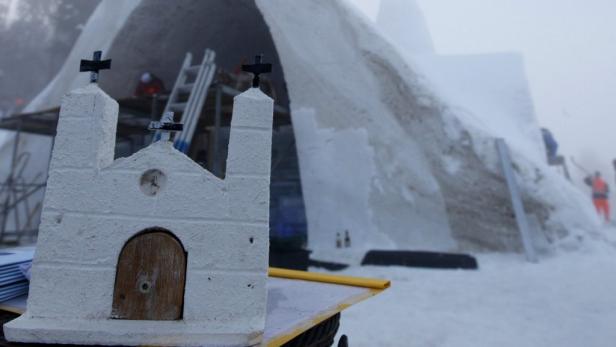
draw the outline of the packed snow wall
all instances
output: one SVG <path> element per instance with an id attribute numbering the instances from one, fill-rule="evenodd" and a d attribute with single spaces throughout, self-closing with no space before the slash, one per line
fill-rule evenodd
<path id="1" fill-rule="evenodd" d="M 432 92 L 429 74 L 424 74 L 406 60 L 348 5 L 340 1 L 314 1 L 309 5 L 276 1 L 257 0 L 258 4 L 270 26 L 284 69 L 298 140 L 304 182 L 314 176 L 308 192 L 315 200 L 328 201 L 329 207 L 318 205 L 315 209 L 321 218 L 318 230 L 310 232 L 311 241 L 320 247 L 330 245 L 333 231 L 344 216 L 360 222 L 364 230 L 372 228 L 386 235 L 397 247 L 444 247 L 449 231 L 460 249 L 480 249 L 519 250 L 520 243 L 507 189 L 499 169 L 494 144 L 494 136 L 502 136 L 472 122 L 472 117 L 465 117 Z M 512 138 L 521 138 L 512 149 L 519 179 L 523 186 L 526 209 L 539 220 L 539 227 L 551 241 L 564 237 L 570 229 L 592 229 L 596 221 L 586 200 L 562 178 L 554 174 L 538 160 L 542 149 L 536 135 L 523 134 L 517 126 L 510 129 Z M 352 210 L 361 202 L 366 202 L 368 216 L 352 216 Z M 341 187 L 351 187 L 353 201 L 342 198 L 337 190 Z M 429 52 L 429 39 L 416 50 Z M 309 221 L 318 219 L 309 212 L 312 204 L 307 196 Z M 302 143 L 301 132 L 308 132 L 308 141 Z M 305 65 L 321 66 L 310 73 Z M 510 120 L 518 125 L 529 119 Z M 332 170 L 330 162 L 339 166 Z M 536 150 L 526 150 L 536 145 Z"/>
<path id="2" fill-rule="evenodd" d="M 548 241 L 560 240 L 564 235 L 575 244 L 588 235 L 587 231 L 597 229 L 597 219 L 588 199 L 563 178 L 560 170 L 546 166 L 545 148 L 540 135 L 538 122 L 535 113 L 522 55 L 514 52 L 506 52 L 465 55 L 440 55 L 435 50 L 423 15 L 414 0 L 382 0 L 376 23 L 377 28 L 419 76 L 426 87 L 442 102 L 447 105 L 447 111 L 455 115 L 474 139 L 476 152 L 492 167 L 497 160 L 493 151 L 492 137 L 503 137 L 516 154 L 514 163 L 520 183 L 528 196 L 532 196 L 550 209 L 550 217 L 546 219 L 539 218 L 541 222 L 533 229 L 540 229 L 535 241 L 545 246 Z M 526 207 L 532 218 L 537 216 L 531 205 Z M 417 32 L 423 34 L 420 39 L 409 40 L 408 36 L 417 36 Z"/>
<path id="3" fill-rule="evenodd" d="M 498 168 L 493 135 L 469 121 L 432 92 L 429 78 L 416 71 L 420 65 L 412 65 L 348 4 L 342 1 L 316 0 L 308 2 L 272 0 L 242 1 L 181 1 L 143 0 L 121 14 L 125 22 L 118 31 L 96 30 L 100 23 L 91 20 L 70 56 L 87 57 L 93 49 L 90 42 L 110 42 L 107 56 L 114 58 L 114 69 L 103 74 L 100 85 L 114 97 L 130 96 L 140 72 L 147 70 L 173 81 L 186 50 L 199 54 L 206 46 L 218 51 L 217 62 L 227 68 L 234 68 L 242 58 L 263 52 L 276 67 L 271 77 L 287 87 L 278 102 L 290 106 L 300 162 L 303 188 L 309 227 L 309 246 L 313 249 L 334 248 L 336 234 L 349 230 L 357 249 L 379 247 L 442 250 L 520 250 L 520 243 L 506 187 Z M 516 168 L 524 189 L 527 210 L 537 216 L 544 231 L 553 239 L 565 237 L 571 228 L 591 224 L 587 207 L 573 191 L 561 186 L 565 182 L 552 177 L 545 167 L 514 148 Z M 56 105 L 69 86 L 85 82 L 73 64 L 62 71 L 37 101 L 37 107 Z M 565 227 L 563 215 L 579 223 Z M 99 6 L 112 6 L 108 0 Z"/>

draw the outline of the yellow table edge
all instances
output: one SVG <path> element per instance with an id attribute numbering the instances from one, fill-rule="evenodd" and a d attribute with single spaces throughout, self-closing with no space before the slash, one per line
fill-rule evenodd
<path id="1" fill-rule="evenodd" d="M 270 267 L 268 273 L 270 277 L 310 281 L 367 288 L 369 290 L 361 294 L 356 295 L 335 307 L 322 313 L 308 322 L 282 335 L 279 335 L 263 343 L 268 347 L 278 347 L 290 341 L 314 326 L 322 322 L 345 309 L 357 303 L 367 299 L 379 293 L 388 288 L 391 284 L 389 280 L 376 279 L 320 273 L 285 269 Z"/>
<path id="2" fill-rule="evenodd" d="M 355 296 L 333 308 L 324 312 L 307 323 L 273 339 L 265 342 L 268 347 L 278 347 L 298 336 L 312 327 L 322 322 L 345 309 L 353 305 L 377 294 L 386 289 L 390 286 L 390 281 L 386 280 L 347 276 L 285 269 L 270 267 L 268 273 L 269 277 L 291 279 L 352 286 L 370 289 L 366 292 Z M 6 311 L 18 314 L 22 314 L 26 311 L 3 305 L 0 305 L 0 310 Z"/>
<path id="3" fill-rule="evenodd" d="M 268 273 L 270 277 L 301 280 L 318 282 L 352 286 L 380 290 L 387 289 L 390 285 L 390 281 L 388 280 L 377 279 L 329 274 L 286 269 L 270 267 Z"/>
<path id="4" fill-rule="evenodd" d="M 13 313 L 21 315 L 22 314 L 26 311 L 25 310 L 5 305 L 1 305 L 0 303 L 0 311 L 4 311 Z"/>

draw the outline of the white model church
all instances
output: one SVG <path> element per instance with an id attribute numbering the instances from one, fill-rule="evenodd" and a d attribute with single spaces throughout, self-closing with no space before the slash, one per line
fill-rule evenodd
<path id="1" fill-rule="evenodd" d="M 36 255 L 34 260 L 27 313 L 4 326 L 7 340 L 25 342 L 142 345 L 204 345 L 243 346 L 260 344 L 265 322 L 268 249 L 269 188 L 273 101 L 257 88 L 252 88 L 235 98 L 225 180 L 219 179 L 173 148 L 171 141 L 159 141 L 127 158 L 114 159 L 118 104 L 93 83 L 67 95 L 63 100 L 52 158 Z"/>

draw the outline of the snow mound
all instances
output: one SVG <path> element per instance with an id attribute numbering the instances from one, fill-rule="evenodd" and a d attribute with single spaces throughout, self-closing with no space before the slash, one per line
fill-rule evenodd
<path id="1" fill-rule="evenodd" d="M 572 347 L 584 346 L 603 347 L 613 346 L 616 334 L 613 324 L 616 319 L 616 302 L 612 299 L 616 287 L 616 260 L 613 248 L 611 253 L 592 254 L 570 253 L 565 257 L 553 257 L 531 266 L 517 257 L 492 254 L 479 256 L 480 267 L 479 271 L 458 271 L 415 269 L 396 267 L 356 267 L 345 270 L 345 274 L 391 280 L 391 287 L 382 293 L 343 312 L 339 333 L 348 335 L 350 345 L 361 347 L 380 346 L 387 347 L 410 346 L 467 347 L 517 347 L 521 346 Z"/>
<path id="2" fill-rule="evenodd" d="M 76 70 L 76 57 L 87 56 L 93 45 L 107 47 L 116 65 L 113 79 L 100 84 L 114 97 L 130 95 L 135 76 L 146 67 L 155 67 L 166 79 L 173 80 L 185 51 L 199 52 L 204 47 L 214 47 L 223 66 L 227 68 L 263 47 L 277 69 L 272 75 L 286 85 L 297 146 L 309 229 L 309 248 L 316 250 L 334 249 L 336 233 L 351 232 L 355 252 L 377 247 L 437 250 L 482 250 L 519 251 L 521 246 L 505 182 L 500 172 L 494 142 L 495 137 L 505 137 L 510 144 L 518 180 L 522 188 L 527 211 L 537 220 L 537 231 L 549 245 L 576 235 L 583 237 L 597 227 L 597 219 L 585 197 L 543 163 L 541 144 L 523 74 L 523 65 L 517 56 L 455 58 L 434 56 L 431 42 L 418 11 L 411 2 L 396 1 L 414 20 L 409 37 L 410 51 L 423 56 L 413 57 L 396 47 L 377 29 L 351 5 L 341 0 L 288 1 L 284 0 L 255 0 L 256 4 L 228 2 L 186 2 L 181 5 L 159 0 L 141 0 L 116 9 L 113 25 L 104 23 L 101 12 L 112 10 L 112 2 L 102 2 L 87 26 L 62 70 L 28 109 L 36 109 L 58 104 L 60 95 L 82 82 Z M 502 75 L 501 66 L 515 66 L 514 75 Z M 382 12 L 380 21 L 384 22 L 388 12 Z"/>
<path id="3" fill-rule="evenodd" d="M 573 230 L 593 231 L 597 224 L 590 206 L 576 190 L 542 163 L 538 126 L 533 136 L 534 117 L 529 96 L 521 92 L 519 100 L 498 99 L 482 104 L 476 97 L 462 106 L 479 104 L 465 110 L 455 106 L 455 102 L 476 96 L 471 92 L 466 95 L 456 95 L 459 89 L 445 90 L 458 98 L 449 103 L 437 94 L 439 80 L 427 66 L 407 60 L 392 46 L 361 16 L 355 14 L 354 9 L 342 2 L 315 1 L 308 5 L 278 1 L 257 1 L 270 27 L 285 73 L 293 113 L 300 154 L 300 165 L 306 186 L 308 217 L 311 229 L 310 240 L 312 249 L 333 247 L 333 236 L 352 221 L 362 223 L 361 244 L 371 247 L 388 247 L 383 234 L 398 248 L 447 249 L 450 236 L 460 249 L 520 250 L 520 244 L 505 183 L 499 171 L 494 139 L 507 133 L 528 212 L 536 216 L 540 229 L 551 242 L 563 237 Z M 337 160 L 335 171 L 331 168 L 332 157 L 349 151 L 344 148 L 354 148 L 365 155 L 348 161 Z M 502 111 L 520 104 L 531 111 L 517 118 Z M 481 113 L 497 109 L 496 119 L 474 117 L 472 112 Z M 342 141 L 332 141 L 334 135 L 350 133 L 362 134 Z M 496 77 L 486 78 L 484 90 L 494 90 Z M 357 187 L 352 194 L 341 194 L 337 189 L 347 186 Z M 328 202 L 327 207 L 319 206 L 310 200 Z M 306 69 L 308 63 L 321 66 L 315 70 Z M 461 83 L 470 78 L 459 71 Z M 368 208 L 358 207 L 361 202 L 367 203 Z M 509 79 L 518 85 L 524 81 Z M 481 68 L 482 61 L 474 61 Z M 366 181 L 371 183 L 366 192 Z M 440 63 L 431 59 L 430 64 Z"/>

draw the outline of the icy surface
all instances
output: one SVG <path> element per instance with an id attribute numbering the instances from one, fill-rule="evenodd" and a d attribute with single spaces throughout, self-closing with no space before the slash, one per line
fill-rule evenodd
<path id="1" fill-rule="evenodd" d="M 479 257 L 480 269 L 476 271 L 429 270 L 397 267 L 356 267 L 345 270 L 345 274 L 391 279 L 393 285 L 383 293 L 343 311 L 339 333 L 349 335 L 350 345 L 360 347 L 382 346 L 481 347 L 501 346 L 506 347 L 534 346 L 551 347 L 612 347 L 616 338 L 616 302 L 613 297 L 616 290 L 616 253 L 612 247 L 597 245 L 577 252 L 542 259 L 539 264 L 533 265 L 524 262 L 521 256 L 485 255 Z M 616 241 L 616 229 L 608 230 Z"/>

